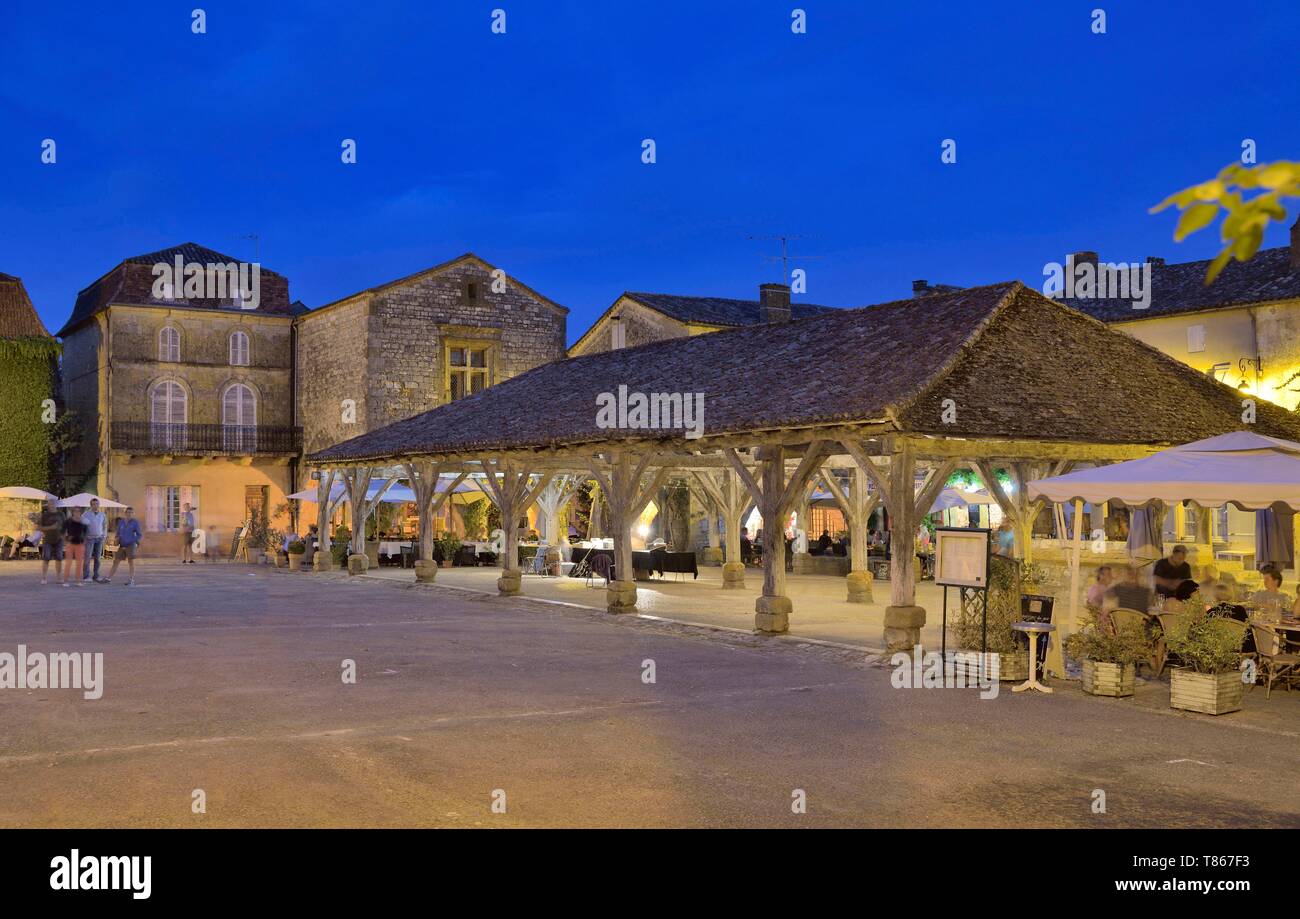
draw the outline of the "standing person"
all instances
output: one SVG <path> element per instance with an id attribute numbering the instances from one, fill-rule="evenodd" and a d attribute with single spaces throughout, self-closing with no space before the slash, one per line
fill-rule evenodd
<path id="1" fill-rule="evenodd" d="M 49 498 L 37 520 L 37 525 L 41 534 L 42 584 L 48 584 L 47 573 L 51 558 L 56 561 L 55 572 L 57 580 L 64 555 L 63 534 L 64 515 L 58 508 L 56 499 Z"/>
<path id="2" fill-rule="evenodd" d="M 77 577 L 76 584 L 82 586 L 79 576 L 84 566 L 84 554 L 87 526 L 82 522 L 82 508 L 73 508 L 69 517 L 65 518 L 63 526 L 63 534 L 65 542 L 65 557 L 63 565 L 62 586 L 69 587 L 69 577 Z"/>
<path id="3" fill-rule="evenodd" d="M 118 519 L 116 533 L 119 545 L 114 557 L 113 565 L 108 576 L 101 583 L 110 583 L 124 557 L 128 562 L 129 576 L 125 586 L 134 586 L 135 559 L 142 537 L 142 531 L 138 520 L 133 517 L 133 507 L 127 506 L 124 511 L 124 515 Z"/>
<path id="4" fill-rule="evenodd" d="M 182 508 L 181 522 L 182 538 L 182 564 L 189 563 L 194 564 L 192 548 L 195 525 L 195 516 L 189 503 L 185 503 Z"/>
<path id="5" fill-rule="evenodd" d="M 107 533 L 107 517 L 101 510 L 99 500 L 95 498 L 91 500 L 89 510 L 81 516 L 81 522 L 86 526 L 85 557 L 82 568 L 81 579 L 101 582 L 101 565 L 104 541 Z"/>

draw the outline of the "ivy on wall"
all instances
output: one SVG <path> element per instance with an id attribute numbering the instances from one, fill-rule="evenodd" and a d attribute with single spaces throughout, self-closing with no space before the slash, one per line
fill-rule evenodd
<path id="1" fill-rule="evenodd" d="M 0 366 L 3 370 L 4 393 L 0 398 L 0 485 L 24 485 L 48 490 L 51 477 L 52 433 L 55 424 L 47 422 L 46 401 L 54 398 L 55 365 L 59 349 L 54 339 L 36 338 L 0 339 Z"/>

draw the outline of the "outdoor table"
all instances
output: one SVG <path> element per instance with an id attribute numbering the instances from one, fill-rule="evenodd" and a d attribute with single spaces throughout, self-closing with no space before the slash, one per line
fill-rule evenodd
<path id="1" fill-rule="evenodd" d="M 1300 641 L 1300 620 L 1283 618 L 1280 622 L 1272 623 L 1272 628 L 1277 631 L 1284 633 L 1283 637 L 1286 642 L 1290 644 L 1294 644 Z"/>
<path id="2" fill-rule="evenodd" d="M 1020 692 L 1028 690 L 1034 690 L 1051 694 L 1053 690 L 1037 680 L 1037 642 L 1039 634 L 1045 634 L 1055 631 L 1055 625 L 1044 622 L 1020 621 L 1012 625 L 1013 630 L 1025 632 L 1029 638 L 1029 666 L 1030 672 L 1028 680 L 1017 686 L 1013 687 L 1013 692 Z"/>
<path id="3" fill-rule="evenodd" d="M 378 551 L 380 555 L 391 557 L 400 555 L 403 547 L 412 547 L 414 544 L 410 541 L 399 541 L 383 540 L 378 542 Z"/>
<path id="4" fill-rule="evenodd" d="M 1245 571 L 1250 571 L 1254 568 L 1255 556 L 1255 551 L 1225 550 L 1221 550 L 1214 554 L 1220 559 L 1236 560 L 1241 562 Z"/>

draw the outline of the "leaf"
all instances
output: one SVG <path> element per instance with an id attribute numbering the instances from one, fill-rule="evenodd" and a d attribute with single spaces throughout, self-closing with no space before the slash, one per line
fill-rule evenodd
<path id="1" fill-rule="evenodd" d="M 1174 233 L 1174 240 L 1180 242 L 1188 236 L 1210 224 L 1218 214 L 1219 206 L 1216 202 L 1211 204 L 1194 204 L 1183 211 Z"/>
<path id="2" fill-rule="evenodd" d="M 1260 186 L 1271 189 L 1280 189 L 1300 181 L 1300 163 L 1295 163 L 1282 161 L 1261 167 L 1256 174 Z"/>
<path id="3" fill-rule="evenodd" d="M 1205 287 L 1211 285 L 1231 258 L 1232 254 L 1232 248 L 1230 245 L 1220 252 L 1211 262 L 1208 268 L 1205 283 Z"/>

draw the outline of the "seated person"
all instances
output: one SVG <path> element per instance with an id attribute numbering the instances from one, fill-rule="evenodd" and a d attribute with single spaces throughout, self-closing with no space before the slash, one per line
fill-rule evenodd
<path id="1" fill-rule="evenodd" d="M 1248 621 L 1248 614 L 1246 608 L 1238 604 L 1232 602 L 1232 593 L 1229 587 L 1222 583 L 1217 583 L 1212 594 L 1213 604 L 1208 611 L 1210 615 L 1217 616 L 1244 622 Z"/>
<path id="2" fill-rule="evenodd" d="M 1099 609 L 1103 607 L 1106 593 L 1110 590 L 1114 582 L 1112 566 L 1104 565 L 1098 568 L 1095 582 L 1088 590 L 1086 596 L 1086 605 Z"/>
<path id="3" fill-rule="evenodd" d="M 1152 591 L 1140 581 L 1140 566 L 1135 563 L 1127 567 L 1123 581 L 1115 585 L 1107 594 L 1107 605 L 1109 609 L 1120 608 L 1132 609 L 1144 613 L 1150 608 L 1152 601 Z"/>
<path id="4" fill-rule="evenodd" d="M 748 564 L 753 560 L 754 554 L 753 544 L 749 536 L 747 527 L 743 527 L 740 534 L 741 554 L 741 560 L 743 564 Z"/>
<path id="5" fill-rule="evenodd" d="M 1282 579 L 1281 573 L 1275 568 L 1267 566 L 1263 571 L 1264 589 L 1254 593 L 1251 598 L 1252 603 L 1261 607 L 1270 606 L 1275 607 L 1281 610 L 1293 605 L 1291 599 L 1281 591 Z"/>
<path id="6" fill-rule="evenodd" d="M 1296 591 L 1297 596 L 1292 606 L 1291 613 L 1292 617 L 1300 618 L 1300 584 L 1297 584 Z"/>
<path id="7" fill-rule="evenodd" d="M 1187 552 L 1183 545 L 1175 545 L 1169 556 L 1158 561 L 1153 570 L 1153 578 L 1157 594 L 1169 598 L 1185 600 L 1197 591 L 1198 585 L 1191 577 L 1191 568 L 1186 560 Z"/>
<path id="8" fill-rule="evenodd" d="M 827 550 L 831 548 L 833 541 L 827 528 L 823 530 L 817 541 L 817 547 L 820 553 L 825 554 Z"/>

